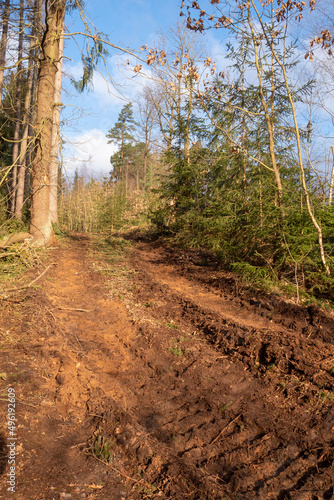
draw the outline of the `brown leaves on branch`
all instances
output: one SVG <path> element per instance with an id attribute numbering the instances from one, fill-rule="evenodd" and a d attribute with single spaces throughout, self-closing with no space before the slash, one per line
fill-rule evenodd
<path id="1" fill-rule="evenodd" d="M 193 65 L 188 52 L 186 52 L 182 57 L 177 54 L 176 53 L 175 58 L 172 62 L 175 69 L 178 69 L 178 73 L 174 76 L 180 80 L 183 78 L 189 81 L 189 80 L 197 82 L 200 80 L 200 75 L 197 66 Z M 153 47 L 148 50 L 148 53 L 146 58 L 146 62 L 149 66 L 153 64 L 164 66 L 167 62 L 167 55 L 165 51 L 156 49 Z M 134 67 L 133 71 L 136 73 L 140 72 L 142 68 L 142 64 L 139 64 Z M 205 64 L 207 66 L 211 65 L 211 59 L 207 57 Z M 211 74 L 215 73 L 215 65 L 214 63 L 211 69 Z M 147 50 L 147 44 L 141 47 L 141 50 Z M 170 84 L 173 89 L 175 86 L 175 82 L 171 82 Z"/>
<path id="2" fill-rule="evenodd" d="M 334 38 L 331 33 L 328 29 L 324 29 L 319 37 L 315 37 L 311 40 L 310 44 L 311 50 L 305 55 L 305 59 L 309 58 L 312 62 L 313 58 L 313 52 L 312 50 L 315 46 L 320 45 L 322 49 L 326 50 L 328 54 L 328 55 L 332 56 L 333 55 L 332 46 L 334 43 Z"/>
<path id="3" fill-rule="evenodd" d="M 186 8 L 187 8 L 187 21 L 186 25 L 189 30 L 203 32 L 206 28 L 204 22 L 205 20 L 212 21 L 216 20 L 214 26 L 217 30 L 222 27 L 228 27 L 233 24 L 233 20 L 223 15 L 219 17 L 215 18 L 216 16 L 207 14 L 205 10 L 201 7 L 197 1 L 188 0 L 189 4 Z M 198 19 L 195 17 L 191 17 L 190 12 L 191 9 L 199 10 L 200 11 Z M 185 7 L 185 2 L 186 1 L 182 0 L 180 16 L 185 16 L 184 12 L 181 10 Z M 212 5 L 220 4 L 220 0 L 209 0 Z"/>
<path id="4" fill-rule="evenodd" d="M 283 20 L 286 18 L 287 13 L 293 9 L 297 9 L 300 13 L 295 17 L 299 22 L 303 17 L 302 11 L 306 8 L 306 2 L 304 1 L 290 0 L 286 1 L 278 0 L 279 10 L 278 8 L 275 14 L 278 21 Z M 327 28 L 321 32 L 321 35 L 313 38 L 310 43 L 311 50 L 305 55 L 305 59 L 309 58 L 312 62 L 313 58 L 313 54 L 312 50 L 316 45 L 321 46 L 322 49 L 326 50 L 329 55 L 332 55 L 332 46 L 334 42 L 334 38 L 329 30 Z M 316 0 L 309 0 L 308 5 L 311 12 L 315 10 L 316 6 Z M 268 0 L 267 5 L 270 1 Z"/>
<path id="5" fill-rule="evenodd" d="M 228 28 L 233 24 L 233 20 L 224 15 L 219 11 L 219 17 L 213 14 L 209 15 L 201 7 L 197 1 L 188 0 L 187 11 L 187 28 L 191 30 L 201 32 L 208 28 L 213 27 L 217 29 L 222 28 Z M 292 10 L 298 11 L 294 19 L 300 21 L 303 19 L 303 11 L 308 7 L 312 13 L 316 8 L 316 0 L 301 1 L 297 0 L 277 0 L 278 7 L 275 12 L 275 16 L 278 22 L 284 21 Z M 312 50 L 314 46 L 319 45 L 328 52 L 329 56 L 333 53 L 331 48 L 334 43 L 334 37 L 328 29 L 322 31 L 320 36 L 315 37 L 310 43 L 311 50 L 306 54 L 305 58 L 312 60 L 313 55 Z M 237 7 L 242 10 L 250 7 L 250 1 L 244 1 L 236 0 Z M 275 0 L 259 0 L 263 7 L 268 6 L 273 4 Z M 200 10 L 199 18 L 191 17 L 191 9 Z M 221 3 L 220 0 L 206 0 L 212 5 L 217 5 Z M 214 23 L 210 24 L 204 25 L 204 20 Z M 185 6 L 186 2 L 182 0 L 181 9 Z M 276 32 L 275 35 L 276 37 L 279 32 Z"/>
<path id="6" fill-rule="evenodd" d="M 232 23 L 233 25 L 233 19 L 230 19 L 225 16 L 220 16 L 222 17 L 218 18 L 218 22 L 223 26 L 225 27 L 229 27 Z"/>
<path id="7" fill-rule="evenodd" d="M 200 76 L 199 74 L 196 66 L 189 66 L 189 67 L 187 70 L 187 77 L 190 79 L 196 81 L 194 82 L 198 82 L 200 78 Z"/>
<path id="8" fill-rule="evenodd" d="M 286 17 L 289 12 L 295 9 L 301 13 L 296 16 L 296 19 L 300 21 L 303 17 L 302 12 L 306 6 L 306 2 L 304 1 L 290 0 L 286 1 L 278 0 L 278 8 L 276 11 L 275 15 L 278 21 L 283 21 Z M 313 11 L 315 7 L 315 0 L 309 0 L 309 6 L 311 11 Z M 262 5 L 267 5 L 273 1 L 265 1 L 261 0 Z"/>
<path id="9" fill-rule="evenodd" d="M 203 21 L 201 18 L 207 17 L 209 21 L 213 21 L 216 17 L 213 15 L 207 15 L 206 12 L 201 7 L 197 1 L 188 0 L 190 5 L 187 5 L 188 16 L 187 21 L 187 27 L 192 30 L 197 31 L 202 31 L 205 29 Z M 276 10 L 275 15 L 278 21 L 283 21 L 289 12 L 295 9 L 300 13 L 296 15 L 296 19 L 300 21 L 303 17 L 302 11 L 306 8 L 306 1 L 290 0 L 277 0 L 278 7 Z M 223 15 L 218 17 L 214 26 L 217 29 L 221 27 L 229 27 L 234 21 Z M 250 2 L 237 0 L 237 8 L 242 9 L 249 8 Z M 198 19 L 190 17 L 190 9 L 200 10 L 200 18 Z M 259 0 L 263 7 L 273 4 L 274 0 Z M 311 11 L 315 10 L 316 0 L 309 0 L 308 4 Z M 215 5 L 220 4 L 220 0 L 209 0 L 210 4 Z M 180 15 L 185 15 L 182 10 L 185 5 L 185 1 L 182 0 Z"/>
<path id="10" fill-rule="evenodd" d="M 204 26 L 203 20 L 201 18 L 197 20 L 195 19 L 192 20 L 189 16 L 187 19 L 187 28 L 194 31 L 202 31 L 205 29 Z"/>
<path id="11" fill-rule="evenodd" d="M 147 65 L 151 65 L 155 63 L 159 63 L 162 67 L 166 62 L 167 58 L 166 57 L 166 52 L 163 50 L 160 51 L 154 48 L 149 49 L 148 54 L 146 60 Z M 147 49 L 147 45 L 145 45 L 144 50 L 142 46 L 143 51 Z"/>
<path id="12" fill-rule="evenodd" d="M 180 69 L 176 76 L 179 79 L 184 78 L 194 80 L 195 82 L 199 82 L 200 76 L 198 72 L 198 68 L 191 63 L 189 54 L 187 51 L 183 56 L 182 60 L 179 55 L 176 55 L 174 60 L 173 63 L 175 70 L 179 65 Z M 181 72 L 181 67 L 183 71 L 183 73 L 181 73 Z"/>

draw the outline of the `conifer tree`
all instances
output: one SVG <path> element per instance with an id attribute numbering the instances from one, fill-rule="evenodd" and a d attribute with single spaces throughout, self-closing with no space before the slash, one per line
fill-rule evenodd
<path id="1" fill-rule="evenodd" d="M 120 160 L 115 162 L 113 175 L 116 180 L 123 180 L 124 175 L 126 175 L 126 168 L 127 162 L 125 156 L 125 149 L 127 145 L 135 143 L 134 133 L 136 129 L 137 124 L 134 118 L 133 111 L 133 107 L 132 102 L 124 105 L 118 117 L 118 119 L 114 126 L 110 129 L 106 135 L 108 139 L 108 143 L 112 143 L 118 145 Z"/>

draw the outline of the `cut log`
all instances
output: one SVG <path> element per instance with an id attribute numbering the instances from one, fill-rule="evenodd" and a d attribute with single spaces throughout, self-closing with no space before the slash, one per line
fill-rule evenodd
<path id="1" fill-rule="evenodd" d="M 23 232 L 19 233 L 14 233 L 6 235 L 1 238 L 0 239 L 0 248 L 6 248 L 10 246 L 15 243 L 19 243 L 32 240 L 33 238 L 31 234 L 26 232 Z"/>

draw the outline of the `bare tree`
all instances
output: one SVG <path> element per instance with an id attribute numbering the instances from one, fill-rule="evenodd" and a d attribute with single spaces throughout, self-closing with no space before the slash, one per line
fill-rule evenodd
<path id="1" fill-rule="evenodd" d="M 156 146 L 157 141 L 154 135 L 154 132 L 158 124 L 157 117 L 157 112 L 147 93 L 147 89 L 145 87 L 142 97 L 143 99 L 139 103 L 139 118 L 140 116 L 139 127 L 141 128 L 145 143 L 144 160 L 144 175 L 146 180 L 147 175 L 148 157 L 153 145 Z"/>
<path id="2" fill-rule="evenodd" d="M 176 134 L 176 128 L 181 126 L 184 152 L 186 159 L 189 155 L 190 145 L 191 119 L 193 111 L 193 103 L 195 86 L 200 78 L 197 66 L 204 56 L 204 45 L 197 34 L 191 33 L 180 23 L 174 28 L 170 29 L 166 35 L 160 37 L 159 44 L 165 57 L 161 66 L 153 69 L 155 83 L 146 87 L 147 95 L 156 109 L 157 117 L 167 150 L 170 150 L 176 135 L 180 138 L 180 134 Z"/>

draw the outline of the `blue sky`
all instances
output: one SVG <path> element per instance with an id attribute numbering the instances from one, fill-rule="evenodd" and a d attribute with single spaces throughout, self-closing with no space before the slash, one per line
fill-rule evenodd
<path id="1" fill-rule="evenodd" d="M 79 79 L 81 73 L 80 52 L 74 40 L 67 40 L 65 49 L 63 90 L 62 101 L 66 106 L 63 111 L 63 120 L 66 125 L 61 129 L 67 144 L 65 151 L 65 164 L 69 177 L 73 172 L 75 168 L 84 166 L 95 175 L 101 172 L 106 173 L 110 171 L 109 157 L 115 150 L 114 145 L 108 145 L 104 135 L 115 122 L 120 111 L 126 100 L 134 98 L 144 83 L 140 77 L 133 78 L 134 74 L 127 71 L 124 65 L 128 57 L 110 48 L 110 56 L 108 60 L 108 70 L 115 82 L 121 85 L 120 89 L 123 95 L 119 94 L 112 84 L 107 82 L 103 76 L 97 72 L 94 77 L 92 90 L 79 95 L 75 91 L 69 80 L 71 76 Z M 123 0 L 109 2 L 105 0 L 86 0 L 86 10 L 92 21 L 98 30 L 108 35 L 110 42 L 121 47 L 133 49 L 139 49 L 145 43 L 152 44 L 157 37 L 159 32 L 165 31 L 179 21 L 180 5 L 179 0 L 157 2 L 152 0 Z M 83 26 L 78 13 L 74 11 L 71 15 L 67 15 L 66 24 L 69 32 L 83 31 Z M 84 40 L 81 36 L 75 38 L 80 48 L 83 44 Z"/>
<path id="2" fill-rule="evenodd" d="M 84 43 L 84 37 L 77 37 L 66 42 L 64 65 L 64 76 L 62 101 L 65 106 L 63 110 L 63 138 L 67 144 L 64 151 L 65 167 L 70 178 L 76 168 L 85 167 L 88 175 L 96 175 L 107 174 L 110 170 L 110 156 L 115 150 L 115 146 L 108 144 L 104 134 L 113 126 L 123 105 L 129 100 L 134 99 L 145 83 L 143 79 L 127 69 L 126 63 L 128 56 L 111 49 L 107 62 L 109 76 L 95 72 L 92 90 L 78 95 L 70 82 L 70 77 L 79 78 L 82 74 L 82 68 L 79 49 Z M 86 11 L 98 30 L 108 35 L 109 41 L 123 48 L 138 50 L 145 43 L 152 46 L 162 31 L 163 33 L 185 17 L 180 18 L 180 0 L 163 1 L 143 0 L 122 0 L 109 2 L 105 0 L 86 0 Z M 225 60 L 225 44 L 223 39 L 228 33 L 224 30 L 212 30 L 205 37 L 208 52 L 217 62 L 219 69 L 224 71 L 231 62 Z M 78 11 L 67 16 L 66 24 L 69 32 L 84 31 Z M 304 62 L 302 71 L 314 71 L 313 65 L 304 60 L 305 48 L 300 47 L 300 59 Z M 321 130 L 328 130 L 328 117 L 323 120 Z M 109 80 L 109 77 L 119 85 L 120 94 Z M 303 25 L 296 25 L 296 34 Z M 305 115 L 304 122 L 309 120 Z"/>

